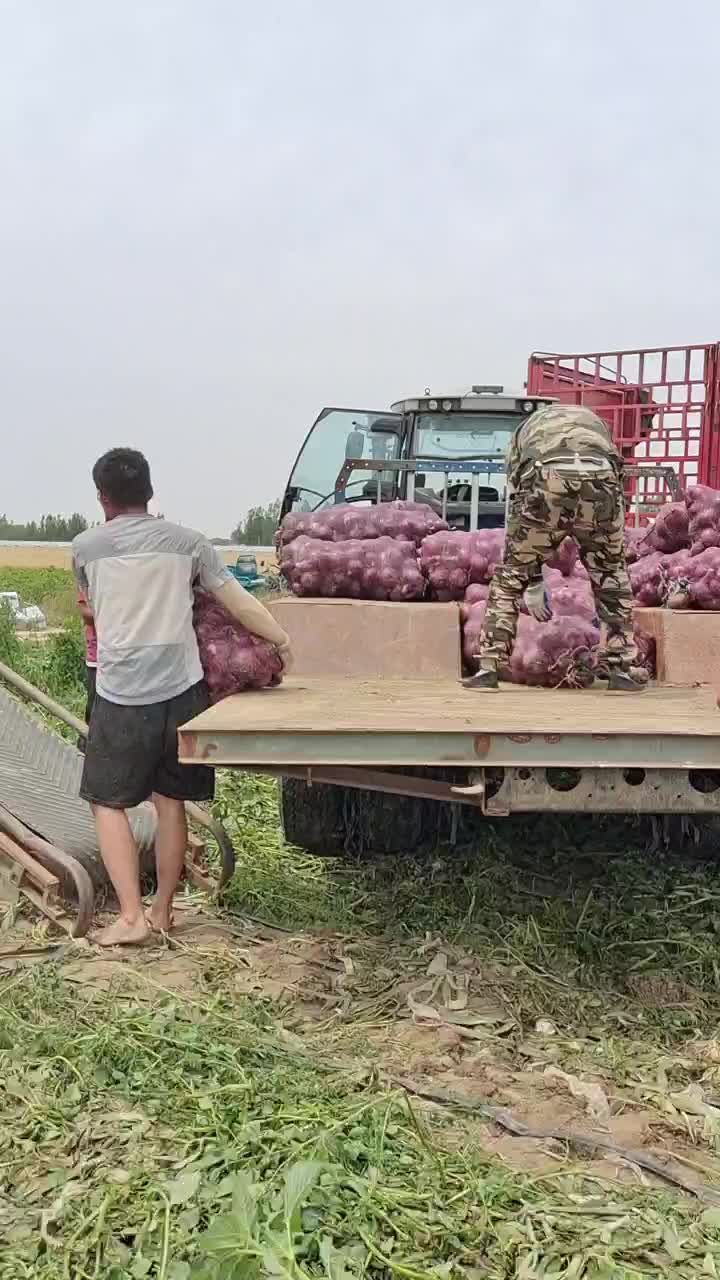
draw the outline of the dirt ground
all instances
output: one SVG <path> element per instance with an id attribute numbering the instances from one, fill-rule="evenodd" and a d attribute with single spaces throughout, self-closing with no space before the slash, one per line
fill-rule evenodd
<path id="1" fill-rule="evenodd" d="M 655 1161 L 683 1191 L 705 1184 L 720 1191 L 720 1109 L 705 1100 L 702 1087 L 674 1093 L 662 1075 L 646 1077 L 631 1060 L 612 1073 L 604 1061 L 593 1068 L 594 1041 L 567 1040 L 551 1022 L 538 1021 L 531 1035 L 523 1035 L 502 988 L 502 976 L 480 972 L 471 953 L 413 947 L 388 949 L 374 941 L 352 944 L 338 936 L 313 933 L 294 934 L 251 922 L 235 923 L 196 906 L 178 909 L 173 937 L 135 949 L 101 950 L 86 940 L 57 943 L 37 921 L 19 923 L 3 934 L 0 950 L 0 976 L 45 960 L 50 945 L 65 980 L 87 990 L 89 999 L 113 993 L 140 1005 L 152 1004 L 160 992 L 172 992 L 192 1002 L 194 994 L 218 989 L 241 1001 L 256 1001 L 271 1012 L 279 1030 L 322 1062 L 355 1073 L 369 1072 L 408 1092 L 417 1108 L 446 1110 L 449 1121 L 443 1140 L 449 1144 L 473 1144 L 517 1170 L 538 1173 L 580 1167 L 600 1180 L 659 1185 L 665 1180 L 643 1163 Z M 688 1064 L 703 1056 L 712 1080 L 720 1054 L 720 1044 L 691 1043 L 687 1047 Z M 496 1108 L 542 1136 L 514 1135 L 482 1110 Z M 618 1151 L 593 1150 L 594 1142 L 614 1145 Z"/>
<path id="2" fill-rule="evenodd" d="M 50 543 L 42 545 L 33 544 L 21 545 L 0 542 L 0 566 L 15 568 L 41 568 L 56 567 L 70 570 L 71 566 L 71 553 L 70 544 L 56 544 Z M 257 548 L 258 568 L 260 572 L 277 569 L 277 563 L 274 551 L 267 548 Z M 218 549 L 226 564 L 234 565 L 238 554 L 238 548 L 219 547 Z"/>
<path id="3" fill-rule="evenodd" d="M 70 544 L 22 545 L 4 543 L 0 542 L 0 566 L 15 568 L 41 568 L 56 567 L 70 570 L 71 566 Z"/>

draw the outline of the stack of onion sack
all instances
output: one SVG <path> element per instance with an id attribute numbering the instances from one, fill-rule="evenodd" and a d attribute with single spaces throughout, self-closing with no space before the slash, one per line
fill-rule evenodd
<path id="1" fill-rule="evenodd" d="M 720 546 L 711 546 L 697 555 L 687 555 L 687 560 L 668 575 L 666 590 L 666 602 L 668 607 L 672 609 L 697 608 L 707 610 L 720 610 Z M 676 561 L 680 557 L 671 557 Z"/>
<path id="2" fill-rule="evenodd" d="M 624 533 L 625 552 L 626 562 L 628 567 L 639 559 L 649 554 L 653 550 L 645 545 L 645 539 L 648 532 L 647 527 L 626 527 Z"/>
<path id="3" fill-rule="evenodd" d="M 653 525 L 648 528 L 626 528 L 625 533 L 626 560 L 629 566 L 640 560 L 657 554 L 671 555 L 690 548 L 689 517 L 688 508 L 685 501 L 668 504 L 661 508 Z"/>
<path id="4" fill-rule="evenodd" d="M 698 485 L 688 490 L 685 498 L 689 521 L 689 540 L 693 556 L 699 555 L 709 548 L 720 546 L 720 493 L 706 486 Z"/>
<path id="5" fill-rule="evenodd" d="M 345 597 L 374 600 L 415 601 L 422 599 L 426 587 L 417 560 L 417 546 L 424 538 L 448 527 L 427 505 L 397 501 L 369 507 L 338 505 L 312 513 L 287 515 L 278 533 L 280 570 L 293 593 L 300 596 Z"/>
<path id="6" fill-rule="evenodd" d="M 542 570 L 550 598 L 554 618 L 566 617 L 591 623 L 596 629 L 600 624 L 588 573 L 582 564 L 578 563 L 568 578 L 547 566 Z M 648 672 L 653 677 L 656 671 L 656 648 L 655 639 L 644 631 L 641 625 L 634 622 L 634 641 L 639 653 L 639 662 Z M 674 556 L 667 556 L 668 561 L 678 561 L 688 552 L 682 552 Z"/>
<path id="7" fill-rule="evenodd" d="M 688 490 L 683 503 L 673 503 L 661 509 L 654 524 L 638 538 L 637 531 L 627 531 L 625 539 L 632 532 L 629 571 L 633 595 L 637 604 L 646 607 L 667 607 L 678 609 L 720 610 L 720 493 L 705 486 L 696 486 Z"/>
<path id="8" fill-rule="evenodd" d="M 658 607 L 666 604 L 671 583 L 683 577 L 687 566 L 693 560 L 690 551 L 686 549 L 670 554 L 654 552 L 639 559 L 627 567 L 634 599 L 637 604 L 644 607 Z"/>
<path id="9" fill-rule="evenodd" d="M 520 684 L 553 687 L 578 685 L 576 675 L 578 664 L 593 665 L 593 652 L 600 642 L 600 630 L 585 618 L 560 614 L 544 624 L 522 613 L 518 622 L 517 637 L 508 669 L 500 671 L 500 678 Z M 485 602 L 463 603 L 461 610 L 464 661 L 469 672 L 477 669 L 476 657 L 485 609 Z"/>
<path id="10" fill-rule="evenodd" d="M 294 594 L 301 596 L 342 597 L 389 601 L 416 601 L 423 598 L 425 583 L 418 564 L 416 547 L 413 542 L 387 537 L 359 540 L 355 539 L 334 543 L 300 535 L 282 549 L 281 570 Z"/>
<path id="11" fill-rule="evenodd" d="M 488 583 L 503 555 L 504 530 L 488 529 L 469 533 L 456 531 L 439 532 L 425 538 L 421 545 L 419 557 L 423 577 L 428 581 L 433 598 L 440 601 L 462 600 L 468 587 L 472 584 Z"/>
<path id="12" fill-rule="evenodd" d="M 656 551 L 665 554 L 672 554 L 685 549 L 689 546 L 689 517 L 687 505 L 684 501 L 668 504 L 661 508 L 653 524 L 647 531 L 643 546 L 650 548 L 651 552 Z"/>
<path id="13" fill-rule="evenodd" d="M 234 619 L 212 595 L 198 590 L 195 595 L 193 618 L 201 662 L 212 702 L 216 702 L 227 696 L 250 689 L 259 689 L 278 685 L 282 678 L 282 663 L 276 649 L 268 642 L 253 635 Z"/>
<path id="14" fill-rule="evenodd" d="M 567 576 L 558 570 L 546 566 L 543 571 L 553 615 L 547 623 L 538 622 L 525 614 L 520 615 L 516 642 L 508 669 L 500 672 L 501 678 L 520 684 L 550 687 L 575 686 L 581 682 L 578 678 L 578 666 L 594 668 L 601 636 L 594 600 L 587 571 L 578 564 L 573 573 Z M 469 672 L 477 669 L 476 659 L 489 587 L 472 584 L 468 589 L 461 610 L 464 664 Z M 655 666 L 654 641 L 636 626 L 634 636 L 642 664 L 653 675 Z"/>
<path id="15" fill-rule="evenodd" d="M 284 519 L 276 537 L 283 556 L 282 548 L 301 536 L 317 540 L 341 543 L 350 540 L 362 540 L 391 537 L 419 545 L 424 538 L 448 527 L 445 521 L 425 504 L 397 500 L 372 506 L 363 506 L 352 504 L 339 504 L 310 513 L 289 513 Z"/>
<path id="16" fill-rule="evenodd" d="M 472 532 L 443 532 L 426 537 L 420 547 L 420 567 L 429 584 L 432 597 L 440 601 L 463 600 L 470 585 L 489 583 L 497 566 L 503 558 L 505 534 L 503 530 L 489 529 Z M 570 576 L 578 559 L 578 548 L 573 539 L 567 537 L 547 563 L 565 576 Z"/>

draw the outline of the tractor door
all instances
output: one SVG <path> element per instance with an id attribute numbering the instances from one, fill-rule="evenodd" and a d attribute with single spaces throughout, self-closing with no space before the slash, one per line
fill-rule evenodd
<path id="1" fill-rule="evenodd" d="M 281 517 L 291 511 L 313 511 L 335 503 L 356 502 L 368 504 L 392 499 L 400 495 L 402 476 L 397 464 L 403 450 L 403 415 L 384 411 L 327 407 L 322 410 L 310 429 L 294 464 L 283 499 Z M 380 466 L 384 462 L 391 464 L 386 470 Z"/>

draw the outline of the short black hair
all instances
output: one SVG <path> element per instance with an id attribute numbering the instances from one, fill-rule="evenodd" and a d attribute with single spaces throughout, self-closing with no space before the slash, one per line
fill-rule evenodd
<path id="1" fill-rule="evenodd" d="M 130 507 L 145 505 L 149 502 L 153 495 L 149 464 L 142 452 L 129 448 L 115 448 L 108 451 L 97 460 L 92 471 L 93 480 L 99 493 L 117 505 Z"/>

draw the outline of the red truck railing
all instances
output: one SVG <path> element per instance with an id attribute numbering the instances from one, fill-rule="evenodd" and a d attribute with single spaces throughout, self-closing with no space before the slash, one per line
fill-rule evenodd
<path id="1" fill-rule="evenodd" d="M 720 489 L 720 343 L 595 353 L 554 354 L 535 352 L 529 358 L 527 387 L 530 395 L 553 395 L 563 402 L 582 404 L 595 411 L 609 424 L 618 447 L 628 462 L 674 468 L 682 488 L 701 483 Z M 631 491 L 650 509 L 671 496 L 659 470 L 657 477 L 648 472 L 634 482 Z"/>

